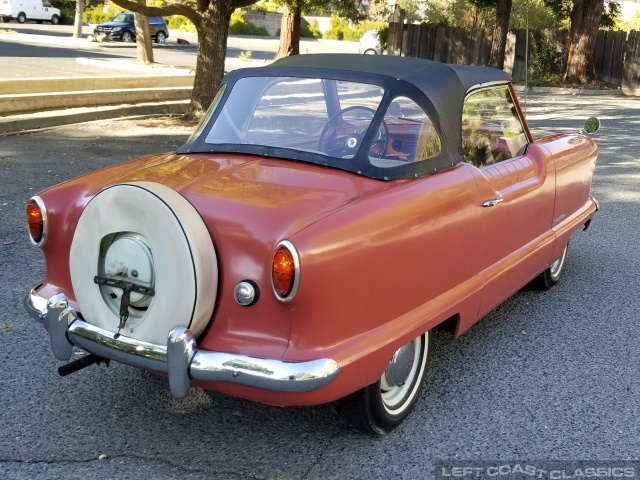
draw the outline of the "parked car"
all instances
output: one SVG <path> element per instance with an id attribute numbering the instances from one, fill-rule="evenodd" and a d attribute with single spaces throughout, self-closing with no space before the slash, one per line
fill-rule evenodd
<path id="1" fill-rule="evenodd" d="M 11 19 L 15 19 L 18 23 L 24 23 L 27 21 L 32 20 L 40 24 L 46 21 L 54 25 L 59 24 L 61 16 L 59 9 L 55 8 L 46 0 L 0 0 L 0 20 L 5 23 L 9 22 Z"/>
<path id="2" fill-rule="evenodd" d="M 581 132 L 533 139 L 508 74 L 494 68 L 447 65 L 415 58 L 330 54 L 290 56 L 260 69 L 237 70 L 226 75 L 208 113 L 191 138 L 175 152 L 146 157 L 89 174 L 40 192 L 28 202 L 27 215 L 31 241 L 44 251 L 47 277 L 26 295 L 26 310 L 47 328 L 55 357 L 69 361 L 75 346 L 90 354 L 61 368 L 64 375 L 96 362 L 112 360 L 167 375 L 171 392 L 177 399 L 186 396 L 193 385 L 273 405 L 314 405 L 341 399 L 341 410 L 359 429 L 381 435 L 396 427 L 410 412 L 419 395 L 428 366 L 433 328 L 448 327 L 457 337 L 528 282 L 548 290 L 561 279 L 572 234 L 590 225 L 598 206 L 590 191 L 597 153 L 593 140 Z"/>
<path id="3" fill-rule="evenodd" d="M 106 35 L 108 39 L 112 41 L 135 42 L 135 32 L 134 13 L 130 12 L 122 12 L 115 17 L 110 21 L 97 25 L 94 31 L 94 36 Z M 157 43 L 165 43 L 169 35 L 168 25 L 163 17 L 158 16 L 156 17 L 148 17 L 148 21 L 152 40 Z"/>
<path id="4" fill-rule="evenodd" d="M 358 49 L 358 53 L 369 54 L 371 55 L 382 54 L 382 53 L 379 41 L 379 35 L 377 30 L 369 30 L 364 33 L 360 39 Z"/>

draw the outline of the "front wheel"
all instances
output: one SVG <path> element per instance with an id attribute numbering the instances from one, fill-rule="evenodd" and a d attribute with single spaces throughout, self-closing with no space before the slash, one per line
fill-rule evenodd
<path id="1" fill-rule="evenodd" d="M 431 332 L 429 331 L 403 346 L 395 352 L 381 378 L 376 382 L 350 395 L 342 400 L 342 411 L 353 426 L 366 433 L 374 435 L 385 435 L 395 428 L 408 416 L 419 396 L 425 376 L 430 346 Z"/>
<path id="2" fill-rule="evenodd" d="M 59 22 L 60 20 L 58 15 L 53 15 L 51 19 L 51 23 L 52 25 L 56 25 L 60 23 Z"/>
<path id="3" fill-rule="evenodd" d="M 122 35 L 122 42 L 129 43 L 133 42 L 134 40 L 134 38 L 131 32 L 127 31 L 125 31 Z"/>
<path id="4" fill-rule="evenodd" d="M 555 261 L 543 272 L 531 282 L 533 287 L 543 290 L 548 290 L 554 286 L 560 279 L 565 267 L 568 250 L 568 243 L 564 249 L 560 257 Z"/>

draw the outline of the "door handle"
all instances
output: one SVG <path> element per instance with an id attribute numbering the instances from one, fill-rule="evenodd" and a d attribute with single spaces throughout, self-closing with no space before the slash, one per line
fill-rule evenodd
<path id="1" fill-rule="evenodd" d="M 482 205 L 484 207 L 492 207 L 497 205 L 502 202 L 503 202 L 503 198 L 496 198 L 494 199 L 485 201 Z"/>

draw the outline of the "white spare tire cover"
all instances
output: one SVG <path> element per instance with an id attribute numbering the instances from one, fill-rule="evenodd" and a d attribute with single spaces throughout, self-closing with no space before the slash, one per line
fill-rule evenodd
<path id="1" fill-rule="evenodd" d="M 86 322 L 115 333 L 120 321 L 118 312 L 123 290 L 94 283 L 94 277 L 98 276 L 140 284 L 155 289 L 153 297 L 131 292 L 130 316 L 120 334 L 154 344 L 166 345 L 168 333 L 175 326 L 188 327 L 196 338 L 206 327 L 212 316 L 217 293 L 218 273 L 216 254 L 210 235 L 200 215 L 186 199 L 170 188 L 152 182 L 133 182 L 107 188 L 92 199 L 82 213 L 73 237 L 70 254 L 70 269 L 72 285 L 80 311 Z"/>

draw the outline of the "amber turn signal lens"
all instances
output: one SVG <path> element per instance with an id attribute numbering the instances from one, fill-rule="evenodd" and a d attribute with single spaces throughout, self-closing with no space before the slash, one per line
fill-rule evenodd
<path id="1" fill-rule="evenodd" d="M 44 227 L 43 213 L 39 205 L 32 199 L 27 206 L 27 219 L 29 231 L 32 239 L 36 244 L 40 243 L 43 237 Z"/>
<path id="2" fill-rule="evenodd" d="M 292 253 L 285 247 L 281 246 L 276 252 L 273 260 L 272 273 L 273 285 L 276 292 L 280 297 L 287 297 L 291 292 L 293 288 L 295 280 L 295 265 Z"/>

